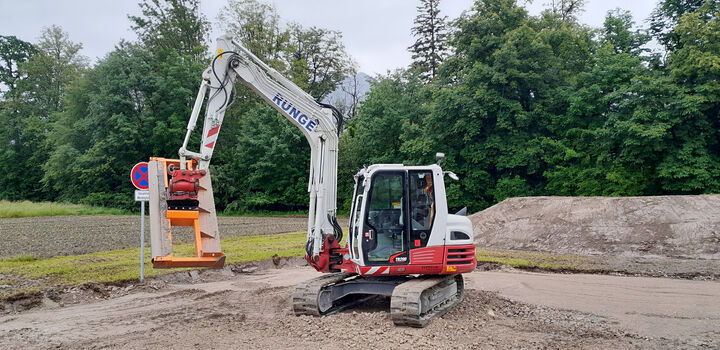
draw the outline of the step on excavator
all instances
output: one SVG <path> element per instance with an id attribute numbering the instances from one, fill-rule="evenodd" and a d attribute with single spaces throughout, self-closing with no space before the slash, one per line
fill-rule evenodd
<path id="1" fill-rule="evenodd" d="M 226 257 L 221 250 L 209 165 L 226 110 L 233 103 L 233 86 L 238 82 L 247 86 L 301 131 L 309 143 L 311 152 L 308 187 L 309 201 L 305 257 L 310 266 L 325 274 L 297 285 L 292 298 L 295 315 L 329 315 L 378 296 L 391 297 L 391 317 L 396 325 L 422 327 L 463 300 L 463 273 L 474 271 L 476 260 L 471 223 L 464 211 L 449 215 L 444 183 L 445 175 L 457 180 L 457 175 L 441 169 L 442 154 L 438 153 L 438 163 L 425 166 L 405 166 L 401 164 L 376 164 L 362 168 L 357 172 L 346 241 L 336 215 L 338 142 L 343 120 L 341 113 L 332 106 L 318 101 L 258 58 L 229 35 L 217 38 L 217 52 L 203 75 L 178 159 L 149 158 L 151 248 L 153 267 L 158 268 L 187 267 L 223 268 Z M 181 257 L 173 256 L 172 231 L 177 226 L 192 226 L 195 239 L 195 256 Z M 188 151 L 188 144 L 203 107 L 205 103 L 202 139 L 199 152 Z"/>

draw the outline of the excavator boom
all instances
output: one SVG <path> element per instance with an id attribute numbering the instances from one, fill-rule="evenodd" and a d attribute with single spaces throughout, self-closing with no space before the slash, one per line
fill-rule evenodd
<path id="1" fill-rule="evenodd" d="M 234 84 L 239 82 L 247 86 L 300 129 L 310 145 L 311 153 L 308 189 L 310 200 L 307 230 L 308 254 L 317 262 L 323 249 L 325 239 L 329 234 L 341 239 L 341 231 L 336 219 L 336 187 L 338 139 L 343 118 L 334 107 L 318 102 L 292 82 L 263 62 L 228 35 L 218 38 L 216 54 L 208 68 L 204 71 L 182 146 L 178 151 L 179 159 L 151 158 L 149 167 L 151 195 L 150 206 L 152 252 L 154 267 L 223 267 L 224 257 L 221 252 L 211 183 L 209 166 L 226 111 L 232 105 Z M 176 226 L 191 226 L 195 232 L 196 242 L 196 257 L 176 258 L 172 252 L 172 229 Z M 201 145 L 198 151 L 189 151 L 188 145 L 205 103 Z"/>

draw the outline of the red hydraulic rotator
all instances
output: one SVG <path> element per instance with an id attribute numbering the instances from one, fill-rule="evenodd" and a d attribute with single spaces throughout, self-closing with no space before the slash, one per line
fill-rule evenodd
<path id="1" fill-rule="evenodd" d="M 169 200 L 197 200 L 197 195 L 199 188 L 199 180 L 208 173 L 204 170 L 192 170 L 183 169 L 179 170 L 175 170 L 170 173 L 171 177 L 168 188 L 169 190 Z"/>

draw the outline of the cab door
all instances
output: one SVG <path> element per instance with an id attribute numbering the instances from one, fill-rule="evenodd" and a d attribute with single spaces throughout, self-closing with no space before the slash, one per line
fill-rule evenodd
<path id="1" fill-rule="evenodd" d="M 407 175 L 406 171 L 378 171 L 372 175 L 369 188 L 367 192 L 363 214 L 362 228 L 359 239 L 361 253 L 366 266 L 404 264 L 408 263 L 408 232 Z"/>
<path id="2" fill-rule="evenodd" d="M 408 172 L 408 187 L 410 226 L 409 243 L 410 241 L 410 249 L 416 249 L 426 247 L 430 239 L 437 214 L 436 197 L 436 193 L 432 168 L 425 170 L 412 170 Z"/>
<path id="3" fill-rule="evenodd" d="M 362 231 L 364 200 L 366 195 L 365 188 L 365 177 L 361 175 L 355 177 L 355 188 L 351 208 L 349 224 L 348 246 L 349 248 L 351 260 L 357 264 L 362 265 L 360 249 L 360 243 L 362 240 Z"/>

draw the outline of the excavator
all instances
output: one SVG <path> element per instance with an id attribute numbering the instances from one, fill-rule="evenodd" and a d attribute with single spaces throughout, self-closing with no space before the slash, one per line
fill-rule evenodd
<path id="1" fill-rule="evenodd" d="M 320 316 L 338 312 L 378 296 L 390 297 L 391 318 L 397 326 L 423 327 L 462 301 L 464 286 L 462 274 L 474 270 L 476 263 L 472 227 L 464 209 L 454 215 L 448 213 L 444 180 L 446 175 L 457 181 L 456 175 L 439 167 L 444 155 L 438 152 L 438 163 L 425 166 L 405 166 L 401 164 L 377 164 L 365 167 L 357 171 L 346 241 L 336 215 L 338 142 L 344 117 L 335 107 L 318 101 L 226 34 L 217 39 L 217 50 L 208 68 L 204 71 L 178 159 L 152 157 L 149 162 L 150 220 L 152 263 L 155 268 L 192 267 L 223 268 L 226 258 L 221 249 L 209 165 L 225 113 L 233 102 L 235 84 L 239 82 L 247 86 L 302 132 L 310 146 L 311 152 L 308 183 L 309 201 L 305 258 L 312 267 L 324 274 L 296 286 L 292 299 L 294 314 Z M 172 229 L 181 226 L 193 227 L 195 242 L 195 256 L 185 257 L 173 256 Z M 188 151 L 188 144 L 203 107 L 205 103 L 201 145 L 198 152 Z"/>

